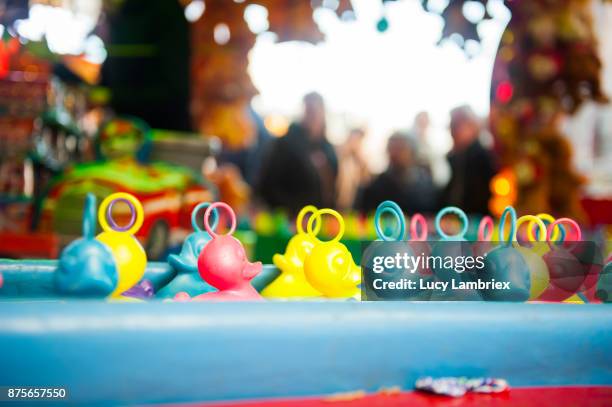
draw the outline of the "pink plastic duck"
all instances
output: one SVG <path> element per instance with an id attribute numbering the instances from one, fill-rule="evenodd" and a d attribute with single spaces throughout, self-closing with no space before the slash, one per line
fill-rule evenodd
<path id="1" fill-rule="evenodd" d="M 205 293 L 192 298 L 197 301 L 258 301 L 264 299 L 249 282 L 262 271 L 262 262 L 252 263 L 248 261 L 244 248 L 240 242 L 232 236 L 236 226 L 236 217 L 230 206 L 222 202 L 217 202 L 210 205 L 204 213 L 204 227 L 213 239 L 203 248 L 198 258 L 198 270 L 201 277 L 208 283 L 220 291 Z M 217 235 L 209 225 L 209 219 L 214 208 L 223 208 L 229 213 L 231 222 L 230 231 L 225 235 Z M 187 293 L 181 292 L 174 297 L 176 301 L 187 301 L 191 298 Z"/>

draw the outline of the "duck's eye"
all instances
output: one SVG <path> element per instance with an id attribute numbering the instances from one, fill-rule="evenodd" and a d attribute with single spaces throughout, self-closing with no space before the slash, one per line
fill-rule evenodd
<path id="1" fill-rule="evenodd" d="M 306 243 L 302 245 L 302 247 L 305 253 L 310 254 L 312 251 L 314 247 L 314 244 L 310 243 L 311 242 L 306 242 Z"/>
<path id="2" fill-rule="evenodd" d="M 312 251 L 312 247 L 310 246 L 304 246 L 301 248 L 301 252 L 302 252 L 304 256 L 310 255 Z"/>
<path id="3" fill-rule="evenodd" d="M 236 253 L 235 255 L 237 259 L 241 260 L 245 260 L 245 253 L 243 249 L 239 247 L 239 248 L 236 249 Z"/>

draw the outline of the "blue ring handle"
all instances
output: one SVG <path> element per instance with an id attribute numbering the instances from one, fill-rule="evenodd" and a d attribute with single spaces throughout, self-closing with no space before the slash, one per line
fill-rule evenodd
<path id="1" fill-rule="evenodd" d="M 468 221 L 467 216 L 464 211 L 457 207 L 453 206 L 448 206 L 439 211 L 435 219 L 435 227 L 437 232 L 444 240 L 455 239 L 463 239 L 468 229 Z M 456 214 L 459 218 L 463 224 L 463 226 L 460 232 L 454 235 L 449 235 L 445 233 L 442 229 L 440 225 L 441 219 L 446 215 L 451 213 Z"/>
<path id="2" fill-rule="evenodd" d="M 199 232 L 204 232 L 203 228 L 200 228 L 197 222 L 197 215 L 201 209 L 205 209 L 212 204 L 208 202 L 202 202 L 197 205 L 193 208 L 191 215 L 191 223 L 194 231 Z M 211 229 L 216 230 L 219 222 L 219 217 L 216 207 L 212 212 L 213 219 Z"/>
<path id="3" fill-rule="evenodd" d="M 558 224 L 557 226 L 560 230 L 560 235 L 559 240 L 553 243 L 559 244 L 562 244 L 565 240 L 565 229 L 562 224 Z M 541 229 L 537 228 L 535 230 L 535 234 L 536 240 L 539 239 L 540 230 Z M 550 221 L 547 225 L 547 222 L 543 220 L 542 221 L 547 227 L 550 223 Z"/>
<path id="4" fill-rule="evenodd" d="M 499 229 L 499 241 L 504 243 L 505 246 L 508 246 L 511 242 L 515 233 L 516 223 L 517 219 L 517 215 L 515 209 L 511 206 L 507 206 L 504 210 L 500 218 Z M 508 241 L 504 241 L 504 230 L 506 217 L 509 213 L 511 216 L 511 224 L 510 222 L 511 227 Z"/>
<path id="5" fill-rule="evenodd" d="M 96 205 L 97 201 L 95 195 L 92 193 L 87 193 L 85 201 L 84 208 L 82 223 L 82 233 L 84 238 L 89 239 L 93 239 L 96 229 L 96 222 L 97 218 L 96 214 L 97 210 Z"/>
<path id="6" fill-rule="evenodd" d="M 374 222 L 375 224 L 375 228 L 378 238 L 384 241 L 399 241 L 403 240 L 405 233 L 405 219 L 402 211 L 398 204 L 390 200 L 386 200 L 381 203 L 377 208 L 375 214 Z M 381 227 L 381 218 L 384 212 L 391 213 L 395 218 L 399 226 L 400 227 L 395 230 L 399 229 L 396 237 L 390 237 L 386 235 L 383 231 Z"/>

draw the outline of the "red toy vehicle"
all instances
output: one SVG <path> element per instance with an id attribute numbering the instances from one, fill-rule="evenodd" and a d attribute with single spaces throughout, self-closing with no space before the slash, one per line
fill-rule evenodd
<path id="1" fill-rule="evenodd" d="M 142 241 L 151 259 L 161 258 L 169 246 L 182 241 L 185 235 L 191 231 L 190 214 L 195 205 L 204 201 L 213 201 L 215 195 L 214 188 L 208 184 L 197 174 L 188 168 L 163 162 L 141 163 L 135 157 L 135 149 L 147 144 L 148 140 L 148 128 L 137 120 L 117 119 L 106 124 L 102 129 L 98 142 L 100 152 L 111 160 L 79 164 L 67 170 L 59 177 L 53 180 L 40 206 L 37 229 L 43 232 L 52 231 L 68 237 L 79 235 L 83 204 L 86 194 L 90 192 L 94 193 L 100 201 L 109 194 L 120 191 L 130 193 L 139 199 L 143 205 L 145 216 L 144 224 L 137 235 Z M 120 223 L 129 221 L 130 213 L 127 206 L 117 205 L 113 210 L 116 221 Z"/>
<path id="2" fill-rule="evenodd" d="M 92 163 L 79 165 L 68 171 L 60 179 L 53 183 L 42 205 L 39 226 L 39 231 L 52 231 L 72 237 L 79 234 L 81 214 L 86 193 L 92 191 L 100 200 L 111 193 L 119 191 L 127 192 L 137 197 L 143 205 L 145 216 L 144 224 L 137 235 L 143 242 L 151 258 L 160 258 L 170 244 L 181 241 L 184 236 L 190 229 L 190 212 L 196 204 L 203 201 L 212 201 L 214 197 L 213 190 L 207 188 L 186 169 L 163 163 L 143 165 L 133 160 L 123 160 L 100 163 Z M 114 217 L 119 223 L 128 222 L 130 213 L 127 207 L 117 205 L 114 211 Z"/>

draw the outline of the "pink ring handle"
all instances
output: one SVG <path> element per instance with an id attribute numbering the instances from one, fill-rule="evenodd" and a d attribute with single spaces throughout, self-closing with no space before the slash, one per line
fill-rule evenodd
<path id="1" fill-rule="evenodd" d="M 221 202 L 215 202 L 208 206 L 204 214 L 203 224 L 206 230 L 210 236 L 214 238 L 220 235 L 214 232 L 213 228 L 210 226 L 209 221 L 211 214 L 215 208 L 221 208 L 227 211 L 230 217 L 230 224 L 231 224 L 229 232 L 225 235 L 232 235 L 236 228 L 236 216 L 233 210 L 227 203 Z"/>
<path id="2" fill-rule="evenodd" d="M 492 240 L 494 225 L 493 219 L 487 215 L 482 218 L 479 225 L 478 230 L 478 241 L 490 241 Z M 485 235 L 486 230 L 488 225 L 489 235 Z"/>
<path id="3" fill-rule="evenodd" d="M 579 225 L 575 220 L 568 218 L 558 218 L 552 223 L 548 225 L 547 232 L 547 240 L 549 245 L 553 242 L 550 240 L 554 232 L 554 228 L 558 225 L 563 223 L 570 224 L 574 229 L 575 233 L 576 241 L 582 241 L 582 236 L 581 229 Z"/>
<path id="4" fill-rule="evenodd" d="M 423 215 L 419 213 L 415 213 L 412 217 L 410 221 L 410 234 L 411 240 L 420 241 L 424 241 L 427 239 L 428 231 L 427 224 L 426 220 Z M 418 234 L 418 224 L 422 225 L 421 226 L 421 235 Z"/>

